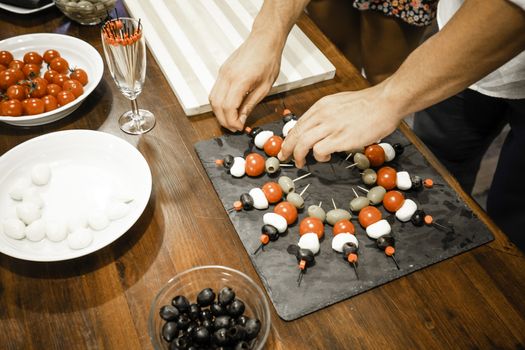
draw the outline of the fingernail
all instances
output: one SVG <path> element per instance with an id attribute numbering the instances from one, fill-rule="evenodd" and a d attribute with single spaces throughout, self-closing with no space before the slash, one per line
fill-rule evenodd
<path id="1" fill-rule="evenodd" d="M 247 119 L 247 115 L 245 114 L 241 114 L 239 118 L 243 125 L 245 123 Z"/>

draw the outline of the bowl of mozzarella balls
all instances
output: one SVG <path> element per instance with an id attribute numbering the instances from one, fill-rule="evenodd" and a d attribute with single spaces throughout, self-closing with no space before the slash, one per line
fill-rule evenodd
<path id="1" fill-rule="evenodd" d="M 55 0 L 55 5 L 69 18 L 83 25 L 95 25 L 101 22 L 115 6 L 116 0 Z"/>
<path id="2" fill-rule="evenodd" d="M 148 324 L 150 338 L 155 349 L 263 349 L 270 331 L 270 312 L 268 302 L 262 289 L 248 276 L 241 272 L 231 268 L 222 266 L 199 266 L 180 273 L 171 278 L 167 283 L 156 295 L 151 306 Z"/>

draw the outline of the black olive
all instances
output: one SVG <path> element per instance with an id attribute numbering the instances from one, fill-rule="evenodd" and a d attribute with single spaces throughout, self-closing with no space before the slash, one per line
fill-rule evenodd
<path id="1" fill-rule="evenodd" d="M 411 180 L 412 184 L 411 189 L 415 191 L 418 191 L 422 189 L 423 187 L 423 182 L 422 178 L 416 175 L 411 178 Z"/>
<path id="2" fill-rule="evenodd" d="M 243 326 L 245 326 L 246 322 L 249 318 L 247 316 L 241 315 L 241 316 L 237 318 L 236 323 L 237 324 Z"/>
<path id="3" fill-rule="evenodd" d="M 178 329 L 182 330 L 186 330 L 190 324 L 191 322 L 191 320 L 187 314 L 181 314 L 178 319 L 177 321 L 177 325 Z"/>
<path id="4" fill-rule="evenodd" d="M 251 195 L 247 193 L 243 193 L 242 195 L 241 193 L 240 200 L 241 202 L 244 210 L 249 210 L 253 209 L 254 201 Z"/>
<path id="5" fill-rule="evenodd" d="M 262 233 L 268 235 L 269 239 L 272 241 L 274 241 L 278 239 L 279 238 L 279 234 L 278 230 L 274 226 L 266 224 L 264 225 L 263 225 L 261 229 Z"/>
<path id="6" fill-rule="evenodd" d="M 344 244 L 342 248 L 343 248 L 343 256 L 345 261 L 349 254 L 354 254 L 358 251 L 358 247 L 352 242 L 348 242 Z"/>
<path id="7" fill-rule="evenodd" d="M 246 334 L 246 330 L 242 326 L 236 325 L 228 329 L 228 337 L 231 341 L 236 342 L 243 340 L 244 340 Z"/>
<path id="8" fill-rule="evenodd" d="M 395 149 L 394 150 L 397 158 L 398 157 L 404 152 L 404 146 L 399 143 L 396 143 L 391 146 Z"/>
<path id="9" fill-rule="evenodd" d="M 232 155 L 228 154 L 223 159 L 223 165 L 225 169 L 230 169 L 233 165 L 234 161 L 234 157 Z"/>
<path id="10" fill-rule="evenodd" d="M 250 349 L 250 344 L 245 341 L 241 341 L 237 343 L 234 349 L 235 350 L 245 350 Z"/>
<path id="11" fill-rule="evenodd" d="M 201 326 L 202 326 L 209 330 L 210 331 L 212 331 L 214 327 L 214 322 L 210 319 L 206 319 L 201 322 Z"/>
<path id="12" fill-rule="evenodd" d="M 257 134 L 261 132 L 263 130 L 259 127 L 255 127 L 250 131 L 249 135 L 251 138 L 255 138 L 257 135 Z"/>
<path id="13" fill-rule="evenodd" d="M 191 336 L 191 335 L 195 329 L 199 327 L 199 324 L 197 322 L 193 321 L 187 326 L 186 333 Z"/>
<path id="14" fill-rule="evenodd" d="M 240 316 L 244 313 L 245 309 L 245 305 L 242 301 L 238 299 L 234 299 L 227 307 L 228 314 L 232 317 L 236 318 L 236 317 Z"/>
<path id="15" fill-rule="evenodd" d="M 217 330 L 216 330 L 213 335 L 213 340 L 216 345 L 226 345 L 229 341 L 228 337 L 227 336 L 227 329 L 225 328 L 221 328 Z"/>
<path id="16" fill-rule="evenodd" d="M 297 120 L 297 116 L 296 116 L 292 113 L 290 113 L 286 115 L 283 118 L 283 122 L 286 123 L 292 120 Z"/>
<path id="17" fill-rule="evenodd" d="M 167 321 L 171 321 L 176 320 L 180 313 L 178 309 L 175 307 L 171 305 L 166 305 L 162 306 L 159 312 L 160 317 L 165 320 Z"/>
<path id="18" fill-rule="evenodd" d="M 223 287 L 219 292 L 218 296 L 218 300 L 219 304 L 224 306 L 230 304 L 235 298 L 235 293 L 232 288 L 228 287 Z M 263 227 L 263 233 L 264 231 L 264 225 Z"/>
<path id="19" fill-rule="evenodd" d="M 192 320 L 195 320 L 199 318 L 201 311 L 201 309 L 199 305 L 197 304 L 191 304 L 189 310 L 189 315 Z"/>
<path id="20" fill-rule="evenodd" d="M 307 263 L 311 263 L 315 260 L 314 255 L 312 251 L 308 249 L 299 249 L 297 252 L 296 257 L 298 261 L 305 260 Z"/>
<path id="21" fill-rule="evenodd" d="M 172 344 L 174 347 L 174 349 L 186 350 L 190 347 L 192 343 L 191 338 L 185 335 L 175 339 Z M 170 348 L 172 348 L 171 345 Z"/>
<path id="22" fill-rule="evenodd" d="M 210 339 L 210 335 L 209 331 L 206 327 L 200 326 L 193 331 L 192 336 L 193 340 L 197 343 L 201 345 L 204 345 L 208 343 Z"/>
<path id="23" fill-rule="evenodd" d="M 214 300 L 216 295 L 215 295 L 214 291 L 210 288 L 205 288 L 198 294 L 197 298 L 197 302 L 201 307 L 204 306 L 209 306 Z"/>
<path id="24" fill-rule="evenodd" d="M 210 306 L 211 313 L 215 316 L 217 316 L 226 315 L 227 313 L 226 308 L 217 302 L 213 302 Z"/>
<path id="25" fill-rule="evenodd" d="M 426 214 L 423 210 L 416 210 L 412 216 L 411 219 L 412 224 L 416 226 L 423 226 L 424 224 L 424 218 Z"/>
<path id="26" fill-rule="evenodd" d="M 199 318 L 202 320 L 211 320 L 213 318 L 213 314 L 212 314 L 211 310 L 207 309 L 202 310 L 201 308 L 201 311 L 199 315 Z"/>
<path id="27" fill-rule="evenodd" d="M 215 330 L 216 329 L 224 328 L 228 328 L 232 325 L 231 321 L 231 317 L 227 315 L 223 315 L 215 318 L 214 323 Z"/>
<path id="28" fill-rule="evenodd" d="M 255 338 L 259 332 L 261 327 L 261 322 L 257 319 L 248 319 L 246 322 L 245 329 L 246 333 L 245 340 L 247 341 L 251 340 Z"/>
<path id="29" fill-rule="evenodd" d="M 384 250 L 389 246 L 395 247 L 395 240 L 393 236 L 389 235 L 385 235 L 380 237 L 376 240 L 377 247 L 380 249 Z"/>
<path id="30" fill-rule="evenodd" d="M 177 323 L 172 321 L 171 322 L 167 322 L 163 325 L 162 330 L 162 338 L 168 342 L 171 342 L 177 337 L 178 333 Z"/>
<path id="31" fill-rule="evenodd" d="M 180 313 L 184 313 L 188 311 L 189 311 L 190 304 L 188 300 L 185 296 L 180 295 L 175 297 L 172 300 L 172 305 L 176 307 L 178 309 Z"/>
<path id="32" fill-rule="evenodd" d="M 189 350 L 198 350 L 200 349 L 195 346 L 191 345 L 191 346 L 186 349 Z"/>

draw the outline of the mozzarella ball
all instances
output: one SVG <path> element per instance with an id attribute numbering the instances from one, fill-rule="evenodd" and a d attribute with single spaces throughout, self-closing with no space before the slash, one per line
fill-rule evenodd
<path id="1" fill-rule="evenodd" d="M 35 204 L 39 209 L 43 208 L 44 204 L 44 202 L 41 196 L 38 192 L 36 188 L 32 187 L 25 190 L 23 194 L 22 200 L 24 203 L 31 202 Z"/>
<path id="2" fill-rule="evenodd" d="M 10 197 L 14 200 L 20 201 L 23 199 L 23 195 L 26 190 L 30 188 L 31 184 L 31 181 L 27 178 L 22 178 L 18 180 L 17 180 L 9 192 Z"/>
<path id="3" fill-rule="evenodd" d="M 37 220 L 41 218 L 41 211 L 37 205 L 35 203 L 31 202 L 24 202 L 16 206 L 16 211 L 18 218 L 22 221 L 27 225 L 28 225 Z"/>
<path id="4" fill-rule="evenodd" d="M 267 213 L 263 215 L 263 223 L 267 225 L 271 225 L 277 229 L 279 233 L 283 233 L 285 232 L 287 228 L 287 224 L 286 219 L 282 216 L 275 213 Z"/>
<path id="5" fill-rule="evenodd" d="M 292 128 L 296 125 L 297 121 L 298 120 L 291 119 L 293 120 L 288 121 L 283 127 L 282 131 L 283 137 L 287 137 L 288 134 Z"/>
<path id="6" fill-rule="evenodd" d="M 100 210 L 96 210 L 91 213 L 88 217 L 88 223 L 89 227 L 96 231 L 99 231 L 104 229 L 107 228 L 110 222 L 108 217 L 106 213 L 105 212 Z"/>
<path id="7" fill-rule="evenodd" d="M 46 225 L 44 220 L 40 219 L 38 219 L 26 227 L 25 228 L 25 235 L 28 240 L 35 242 L 41 241 L 46 235 Z"/>
<path id="8" fill-rule="evenodd" d="M 115 201 L 115 202 L 110 203 L 107 209 L 107 215 L 109 219 L 113 221 L 116 220 L 120 219 L 124 217 L 128 214 L 129 210 L 129 206 L 127 204 L 120 202 Z"/>
<path id="9" fill-rule="evenodd" d="M 265 130 L 263 130 L 256 135 L 254 139 L 254 143 L 257 148 L 262 149 L 264 148 L 264 145 L 268 139 L 274 135 L 273 131 Z"/>
<path id="10" fill-rule="evenodd" d="M 79 229 L 87 228 L 87 217 L 82 213 L 75 213 L 68 218 L 68 220 L 67 224 L 69 232 L 73 232 Z"/>
<path id="11" fill-rule="evenodd" d="M 407 190 L 411 188 L 412 186 L 412 182 L 409 173 L 406 171 L 399 171 L 401 172 L 397 172 L 396 181 L 396 185 L 398 189 L 403 190 Z"/>
<path id="12" fill-rule="evenodd" d="M 234 157 L 234 162 L 232 166 L 229 171 L 232 176 L 236 177 L 240 177 L 244 176 L 245 172 L 245 166 L 246 162 L 244 158 L 240 157 Z"/>
<path id="13" fill-rule="evenodd" d="M 343 247 L 345 243 L 354 243 L 358 248 L 359 244 L 359 243 L 357 239 L 353 234 L 347 233 L 340 233 L 333 237 L 332 242 L 332 249 L 340 253 L 344 252 L 343 251 Z"/>
<path id="14" fill-rule="evenodd" d="M 93 234 L 91 230 L 82 228 L 76 230 L 67 236 L 67 240 L 68 246 L 72 249 L 77 250 L 85 248 L 90 245 L 93 240 Z"/>
<path id="15" fill-rule="evenodd" d="M 254 203 L 253 205 L 255 209 L 262 210 L 267 209 L 269 205 L 268 201 L 261 188 L 255 187 L 257 188 L 253 188 L 249 191 L 249 195 L 253 198 Z"/>
<path id="16" fill-rule="evenodd" d="M 392 161 L 395 157 L 395 151 L 391 144 L 387 143 L 379 143 L 379 146 L 383 148 L 385 155 L 385 161 L 388 162 Z"/>
<path id="17" fill-rule="evenodd" d="M 3 228 L 4 234 L 11 238 L 19 240 L 19 239 L 23 239 L 25 236 L 25 226 L 23 222 L 17 218 L 11 218 L 3 221 Z"/>
<path id="18" fill-rule="evenodd" d="M 47 220 L 46 225 L 46 234 L 48 239 L 54 242 L 58 242 L 62 241 L 66 238 L 68 233 L 67 228 L 67 224 L 64 220 L 58 219 L 56 219 L 51 220 Z"/>
<path id="19" fill-rule="evenodd" d="M 387 220 L 383 219 L 382 219 L 370 225 L 366 228 L 366 232 L 369 237 L 373 239 L 376 239 L 382 236 L 389 234 L 391 231 L 391 227 Z"/>
<path id="20" fill-rule="evenodd" d="M 403 222 L 405 222 L 409 221 L 417 209 L 417 205 L 413 200 L 409 199 L 405 199 L 405 201 L 400 209 L 397 210 L 395 215 L 397 219 Z"/>
<path id="21" fill-rule="evenodd" d="M 31 177 L 33 184 L 37 185 L 38 186 L 42 186 L 46 185 L 49 181 L 51 177 L 51 169 L 48 164 L 37 164 L 32 168 L 31 173 Z"/>
<path id="22" fill-rule="evenodd" d="M 298 245 L 301 249 L 308 249 L 312 251 L 314 255 L 318 253 L 320 249 L 320 245 L 318 235 L 315 233 L 306 233 L 301 236 L 299 240 Z"/>

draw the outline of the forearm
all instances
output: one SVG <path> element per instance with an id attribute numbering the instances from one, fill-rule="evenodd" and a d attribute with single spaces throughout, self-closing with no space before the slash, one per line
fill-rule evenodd
<path id="1" fill-rule="evenodd" d="M 395 74 L 383 83 L 384 95 L 392 107 L 392 112 L 399 118 L 437 103 L 461 91 L 491 72 L 525 49 L 525 11 L 505 0 L 466 0 L 463 5 L 442 30 L 424 43 L 409 56 Z"/>

